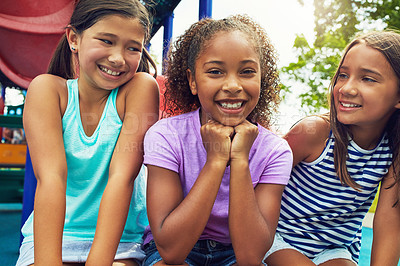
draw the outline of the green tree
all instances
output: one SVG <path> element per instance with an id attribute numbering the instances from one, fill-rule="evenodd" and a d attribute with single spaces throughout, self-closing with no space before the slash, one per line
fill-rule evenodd
<path id="1" fill-rule="evenodd" d="M 380 1 L 374 0 L 372 1 L 363 1 L 359 3 L 359 7 L 365 9 L 366 13 L 366 16 L 370 19 L 374 21 L 381 21 L 385 23 L 387 28 L 396 30 L 400 29 L 400 0 L 390 0 Z"/>
<path id="2" fill-rule="evenodd" d="M 400 28 L 400 0 L 390 0 L 386 1 L 374 0 L 314 0 L 315 39 L 311 46 L 303 35 L 298 35 L 295 40 L 294 47 L 298 54 L 296 62 L 291 63 L 287 66 L 282 68 L 281 72 L 284 79 L 299 82 L 306 85 L 307 90 L 299 95 L 302 103 L 302 107 L 308 107 L 311 113 L 319 112 L 321 109 L 328 108 L 327 94 L 330 81 L 334 74 L 343 51 L 345 47 L 359 31 L 376 30 L 380 30 L 387 27 L 393 29 Z M 289 93 L 295 88 L 283 83 L 283 89 Z M 300 0 L 300 4 L 304 3 Z"/>

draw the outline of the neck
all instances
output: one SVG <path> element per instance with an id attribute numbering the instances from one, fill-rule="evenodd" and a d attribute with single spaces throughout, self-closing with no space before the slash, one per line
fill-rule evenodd
<path id="1" fill-rule="evenodd" d="M 92 87 L 82 81 L 82 79 L 78 79 L 78 84 L 79 96 L 80 102 L 82 102 L 86 105 L 98 105 L 99 101 L 101 103 L 107 101 L 108 97 L 111 92 L 112 91 L 108 90 L 97 88 Z"/>
<path id="2" fill-rule="evenodd" d="M 353 126 L 354 127 L 350 127 L 350 130 L 352 134 L 352 138 L 355 143 L 360 147 L 366 150 L 371 150 L 375 148 L 378 144 L 384 132 L 384 130 L 371 129 L 367 129 Z"/>

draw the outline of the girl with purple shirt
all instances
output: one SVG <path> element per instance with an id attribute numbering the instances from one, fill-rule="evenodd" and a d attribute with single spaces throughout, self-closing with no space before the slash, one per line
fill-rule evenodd
<path id="1" fill-rule="evenodd" d="M 275 110 L 279 100 L 278 75 L 274 50 L 264 30 L 247 16 L 233 16 L 222 20 L 204 19 L 192 25 L 176 42 L 169 56 L 165 97 L 167 114 L 182 114 L 160 120 L 146 133 L 144 162 L 148 168 L 147 210 L 150 225 L 145 232 L 145 246 L 146 258 L 143 265 L 230 265 L 234 264 L 261 265 L 264 255 L 272 244 L 278 221 L 282 192 L 289 179 L 292 162 L 292 153 L 286 141 L 269 131 L 271 113 Z"/>

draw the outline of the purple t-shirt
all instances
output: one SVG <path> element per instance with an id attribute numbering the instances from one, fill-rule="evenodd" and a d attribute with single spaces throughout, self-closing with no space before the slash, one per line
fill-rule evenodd
<path id="1" fill-rule="evenodd" d="M 171 170 L 179 174 L 184 197 L 186 197 L 196 180 L 206 161 L 206 151 L 203 145 L 200 133 L 200 118 L 198 110 L 173 117 L 162 119 L 152 126 L 145 135 L 144 146 L 144 164 L 157 166 Z M 259 133 L 250 151 L 249 158 L 249 167 L 254 188 L 259 183 L 269 183 L 287 185 L 292 167 L 292 153 L 290 148 L 286 141 L 258 124 Z M 228 166 L 225 171 L 219 191 L 213 208 L 207 224 L 199 239 L 209 239 L 224 243 L 231 243 L 228 226 L 229 189 L 230 167 Z M 148 226 L 145 232 L 145 244 L 151 241 L 153 237 Z"/>

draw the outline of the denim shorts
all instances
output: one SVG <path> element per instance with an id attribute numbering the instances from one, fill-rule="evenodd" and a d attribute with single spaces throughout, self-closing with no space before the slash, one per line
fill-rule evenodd
<path id="1" fill-rule="evenodd" d="M 187 257 L 185 261 L 188 265 L 193 266 L 205 266 L 209 265 L 228 266 L 232 265 L 236 263 L 236 259 L 232 245 L 233 244 L 224 244 L 217 242 L 213 240 L 199 240 L 195 245 Z M 142 266 L 151 266 L 158 262 L 162 260 L 162 259 L 157 249 L 154 241 L 152 240 L 150 243 L 145 245 L 145 249 L 146 257 L 143 262 Z"/>
<path id="2" fill-rule="evenodd" d="M 333 259 L 346 259 L 351 261 L 357 265 L 358 265 L 352 258 L 352 256 L 350 252 L 345 248 L 336 248 L 332 249 L 327 249 L 321 252 L 315 256 L 311 261 L 317 265 L 318 265 Z M 275 235 L 273 244 L 269 251 L 265 254 L 264 260 L 270 255 L 275 252 L 280 250 L 287 249 L 292 249 L 302 253 L 302 252 L 293 246 L 286 242 L 285 241 L 279 233 L 276 233 Z"/>

